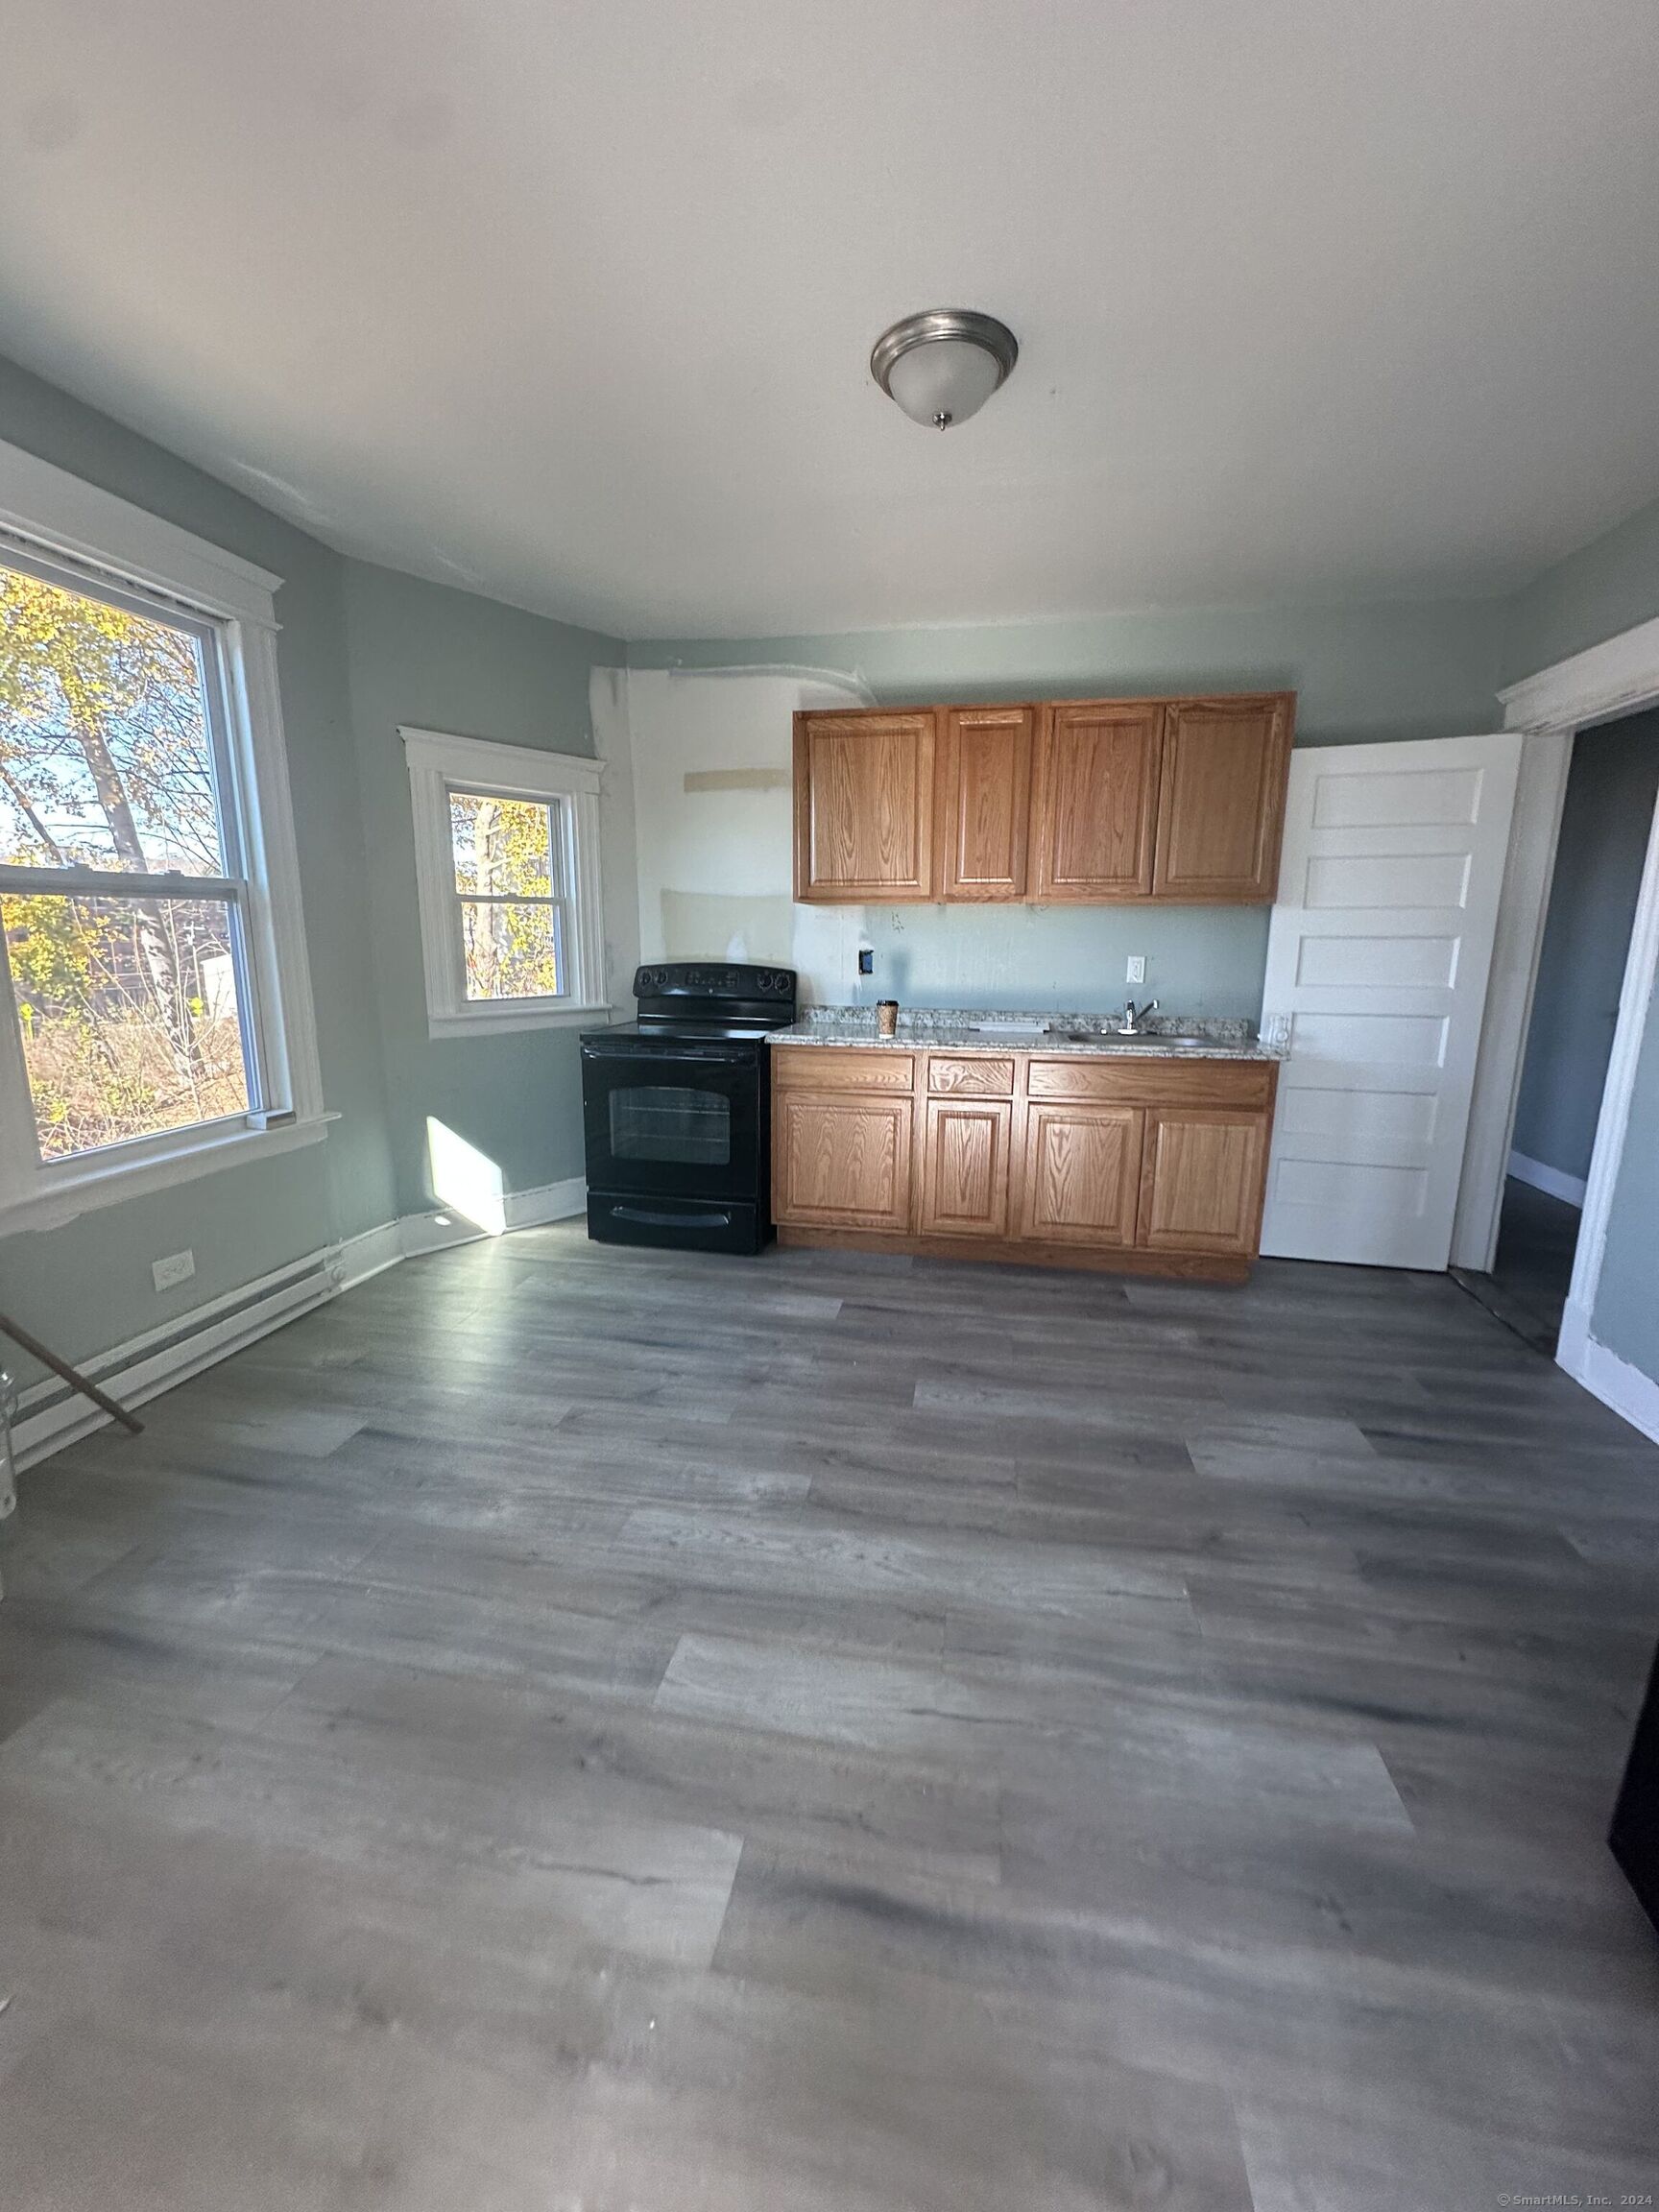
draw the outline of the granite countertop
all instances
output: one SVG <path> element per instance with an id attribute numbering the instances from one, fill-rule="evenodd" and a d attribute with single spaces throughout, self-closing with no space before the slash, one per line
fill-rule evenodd
<path id="1" fill-rule="evenodd" d="M 1286 1050 L 1261 1044 L 1251 1023 L 1242 1020 L 1153 1016 L 1146 1031 L 1127 1040 L 1116 1034 L 1108 1018 L 1101 1016 L 938 1009 L 901 1011 L 898 1033 L 889 1039 L 878 1035 L 873 1008 L 813 1008 L 792 1026 L 769 1032 L 772 1046 L 825 1046 L 891 1050 L 1004 1053 L 1021 1050 L 1050 1054 L 1282 1062 Z M 1170 1032 L 1200 1042 L 1173 1042 Z"/>

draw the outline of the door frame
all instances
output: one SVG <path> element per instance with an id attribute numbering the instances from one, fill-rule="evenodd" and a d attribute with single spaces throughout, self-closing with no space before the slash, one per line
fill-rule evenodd
<path id="1" fill-rule="evenodd" d="M 1505 728 L 1525 733 L 1520 789 L 1501 907 L 1494 974 L 1483 1029 L 1454 1242 L 1455 1262 L 1484 1272 L 1492 1262 L 1573 745 L 1576 733 L 1659 705 L 1659 622 L 1658 616 L 1500 691 Z M 1659 810 L 1656 806 L 1648 840 L 1589 1173 L 1572 1280 L 1555 1358 L 1564 1370 L 1641 1427 L 1651 1421 L 1652 1411 L 1616 1397 L 1626 1364 L 1594 1341 L 1590 1330 L 1648 1009 L 1659 975 Z"/>

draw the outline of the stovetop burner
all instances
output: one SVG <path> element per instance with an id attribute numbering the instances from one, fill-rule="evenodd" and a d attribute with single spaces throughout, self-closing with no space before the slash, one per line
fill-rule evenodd
<path id="1" fill-rule="evenodd" d="M 793 971 L 751 964 L 685 962 L 643 965 L 637 970 L 635 979 L 639 1029 L 655 1031 L 667 1026 L 757 1033 L 792 1024 L 796 1017 L 797 977 Z"/>

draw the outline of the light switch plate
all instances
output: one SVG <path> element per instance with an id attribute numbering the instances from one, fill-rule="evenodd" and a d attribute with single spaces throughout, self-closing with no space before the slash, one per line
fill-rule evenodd
<path id="1" fill-rule="evenodd" d="M 154 1262 L 152 1270 L 156 1291 L 162 1291 L 178 1286 L 193 1277 L 195 1270 L 193 1250 L 188 1249 Z"/>
<path id="2" fill-rule="evenodd" d="M 1129 956 L 1126 965 L 1126 982 L 1132 985 L 1143 984 L 1145 974 L 1145 960 L 1143 956 Z"/>

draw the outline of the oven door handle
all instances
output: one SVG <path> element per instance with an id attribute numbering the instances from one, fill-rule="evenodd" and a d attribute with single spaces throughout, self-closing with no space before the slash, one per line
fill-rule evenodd
<path id="1" fill-rule="evenodd" d="M 670 1068 L 677 1064 L 740 1067 L 756 1065 L 751 1048 L 678 1040 L 673 1044 L 654 1044 L 642 1050 L 637 1046 L 608 1046 L 598 1043 L 585 1043 L 580 1050 L 584 1061 L 603 1061 L 612 1066 L 629 1064 L 644 1071 Z"/>
<path id="2" fill-rule="evenodd" d="M 729 1212 L 701 1212 L 693 1214 L 654 1210 L 613 1201 L 608 1209 L 613 1216 L 646 1226 L 667 1228 L 715 1228 L 731 1226 L 733 1217 Z"/>

